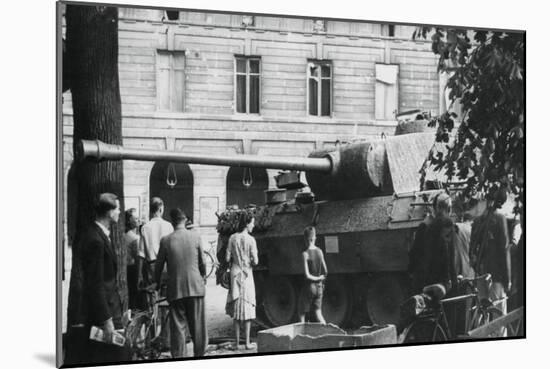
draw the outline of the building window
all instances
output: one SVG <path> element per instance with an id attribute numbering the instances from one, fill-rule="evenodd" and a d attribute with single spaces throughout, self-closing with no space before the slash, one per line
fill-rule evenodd
<path id="1" fill-rule="evenodd" d="M 332 63 L 325 61 L 312 61 L 308 63 L 307 75 L 308 73 L 308 107 L 309 115 L 318 116 L 331 116 L 331 110 L 332 78 Z"/>
<path id="2" fill-rule="evenodd" d="M 396 35 L 396 28 L 394 24 L 383 24 L 381 27 L 381 34 L 382 36 L 395 37 Z"/>
<path id="3" fill-rule="evenodd" d="M 256 57 L 240 57 L 236 57 L 235 69 L 236 101 L 236 111 L 239 113 L 259 114 L 260 91 L 260 58 Z"/>
<path id="4" fill-rule="evenodd" d="M 184 52 L 161 51 L 159 50 L 157 54 L 157 104 L 158 110 L 180 112 L 184 112 L 184 97 L 185 75 L 185 56 Z"/>
<path id="5" fill-rule="evenodd" d="M 241 22 L 242 27 L 246 28 L 249 27 L 254 27 L 255 25 L 255 17 L 250 15 L 243 15 L 242 18 L 242 24 Z"/>
<path id="6" fill-rule="evenodd" d="M 375 118 L 378 120 L 394 120 L 395 116 L 398 112 L 398 76 L 399 66 L 397 65 L 381 64 L 375 64 L 376 75 L 375 96 Z"/>
<path id="7" fill-rule="evenodd" d="M 326 23 L 325 21 L 320 19 L 317 19 L 313 21 L 313 31 L 318 33 L 322 32 L 326 32 Z"/>

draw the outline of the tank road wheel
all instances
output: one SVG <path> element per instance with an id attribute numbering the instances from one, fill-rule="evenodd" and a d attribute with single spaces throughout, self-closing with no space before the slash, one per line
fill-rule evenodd
<path id="1" fill-rule="evenodd" d="M 291 279 L 285 276 L 268 276 L 265 281 L 265 289 L 263 292 L 263 310 L 268 321 L 271 325 L 276 326 L 286 325 L 295 321 L 296 310 L 297 306 L 297 298 L 295 289 Z"/>
<path id="2" fill-rule="evenodd" d="M 342 277 L 329 275 L 326 280 L 322 304 L 322 313 L 327 323 L 332 323 L 338 326 L 343 326 L 347 321 L 351 312 L 352 302 L 350 290 L 350 285 L 346 279 Z"/>
<path id="3" fill-rule="evenodd" d="M 386 274 L 373 277 L 369 283 L 367 291 L 367 308 L 370 320 L 374 324 L 382 325 L 387 324 L 397 324 L 399 320 L 400 310 L 400 306 L 407 297 L 407 291 L 403 281 L 398 275 L 390 275 Z"/>

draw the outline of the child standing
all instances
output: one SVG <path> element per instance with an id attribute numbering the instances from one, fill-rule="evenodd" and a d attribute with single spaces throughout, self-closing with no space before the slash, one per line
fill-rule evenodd
<path id="1" fill-rule="evenodd" d="M 300 296 L 299 313 L 300 321 L 305 323 L 305 314 L 313 310 L 316 317 L 319 322 L 325 324 L 326 323 L 321 311 L 322 299 L 324 287 L 324 281 L 327 275 L 327 268 L 322 251 L 315 245 L 316 237 L 316 231 L 314 227 L 310 226 L 304 230 L 304 235 L 305 247 L 302 256 L 304 268 L 305 282 Z"/>

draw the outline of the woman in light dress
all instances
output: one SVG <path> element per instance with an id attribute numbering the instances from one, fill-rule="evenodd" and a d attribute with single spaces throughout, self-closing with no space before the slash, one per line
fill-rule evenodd
<path id="1" fill-rule="evenodd" d="M 250 333 L 251 321 L 256 318 L 256 306 L 255 289 L 252 266 L 258 264 L 258 253 L 255 239 L 250 234 L 254 227 L 254 217 L 250 214 L 242 214 L 239 224 L 239 232 L 232 235 L 229 240 L 226 255 L 226 260 L 231 266 L 230 272 L 231 280 L 226 307 L 226 313 L 234 319 L 234 326 L 236 341 L 233 349 L 238 349 L 240 337 L 240 327 L 244 322 L 246 349 L 252 349 L 253 347 L 250 341 Z"/>

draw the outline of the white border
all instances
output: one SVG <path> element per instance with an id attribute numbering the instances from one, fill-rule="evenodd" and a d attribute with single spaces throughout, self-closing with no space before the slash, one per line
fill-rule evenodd
<path id="1" fill-rule="evenodd" d="M 50 367 L 54 365 L 55 341 L 55 252 L 55 9 L 54 0 L 32 0 L 21 2 L 10 1 L 3 5 L 2 28 L 2 138 L 0 146 L 2 162 L 2 268 L 2 311 L 2 367 Z M 285 0 L 261 1 L 166 0 L 162 1 L 140 0 L 115 1 L 110 3 L 122 3 L 311 16 L 461 25 L 521 29 L 527 29 L 528 46 L 528 158 L 532 166 L 528 168 L 528 259 L 527 340 L 471 344 L 459 344 L 321 353 L 300 354 L 153 364 L 165 368 L 212 368 L 222 366 L 331 368 L 352 367 L 390 368 L 402 365 L 406 368 L 445 368 L 482 367 L 515 368 L 523 366 L 543 366 L 546 361 L 548 293 L 548 237 L 544 234 L 548 216 L 542 209 L 548 202 L 546 152 L 548 136 L 548 113 L 542 110 L 548 105 L 547 89 L 543 89 L 542 84 L 547 79 L 547 13 L 542 5 L 538 7 L 527 2 L 463 0 L 459 1 L 384 1 L 376 2 L 341 0 L 330 2 Z M 131 368 L 145 367 L 137 364 Z"/>

